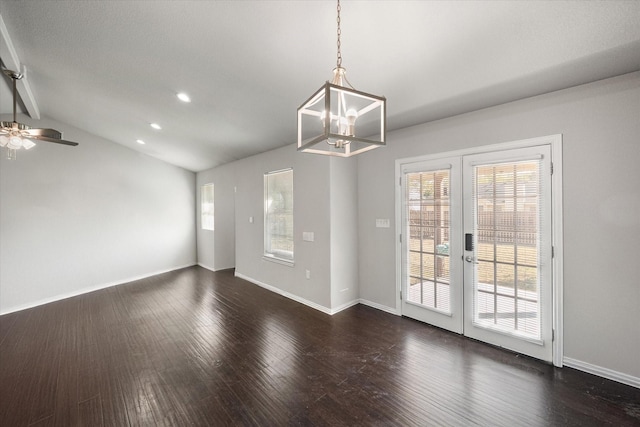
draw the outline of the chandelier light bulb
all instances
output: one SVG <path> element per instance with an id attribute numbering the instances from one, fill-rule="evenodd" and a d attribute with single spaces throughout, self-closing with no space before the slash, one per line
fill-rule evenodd
<path id="1" fill-rule="evenodd" d="M 355 136 L 355 122 L 358 116 L 358 115 L 357 111 L 353 109 L 349 109 L 346 113 L 347 127 L 347 135 L 351 136 Z"/>
<path id="2" fill-rule="evenodd" d="M 0 135 L 0 147 L 6 147 L 9 142 L 9 138 L 5 135 Z"/>
<path id="3" fill-rule="evenodd" d="M 338 133 L 341 135 L 347 135 L 348 125 L 347 118 L 345 117 L 340 117 L 338 120 Z"/>

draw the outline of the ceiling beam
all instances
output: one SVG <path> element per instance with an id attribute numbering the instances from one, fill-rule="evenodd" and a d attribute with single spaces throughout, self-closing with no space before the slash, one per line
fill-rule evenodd
<path id="1" fill-rule="evenodd" d="M 27 114 L 34 119 L 40 119 L 40 112 L 27 78 L 27 71 L 26 67 L 21 65 L 17 54 L 9 36 L 9 34 L 1 15 L 0 16 L 0 57 L 6 68 L 23 74 L 23 78 L 16 82 L 17 91 L 25 107 Z"/>

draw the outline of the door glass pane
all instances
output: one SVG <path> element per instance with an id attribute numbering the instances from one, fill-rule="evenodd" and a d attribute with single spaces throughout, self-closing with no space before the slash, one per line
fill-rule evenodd
<path id="1" fill-rule="evenodd" d="M 449 213 L 450 203 L 450 174 L 449 169 L 406 174 L 406 184 L 405 204 L 409 239 L 407 243 L 408 251 L 406 270 L 409 276 L 407 283 L 407 301 L 444 312 L 450 313 L 450 280 L 449 257 L 450 219 Z"/>
<path id="2" fill-rule="evenodd" d="M 539 266 L 541 202 L 540 197 L 540 160 L 524 161 L 474 166 L 473 199 L 476 264 L 474 278 L 474 323 L 478 326 L 495 329 L 540 340 L 541 317 L 540 312 Z"/>

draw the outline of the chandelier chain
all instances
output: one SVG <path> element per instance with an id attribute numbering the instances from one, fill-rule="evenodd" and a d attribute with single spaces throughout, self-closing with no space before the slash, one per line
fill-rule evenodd
<path id="1" fill-rule="evenodd" d="M 341 9 L 340 0 L 337 0 L 337 68 L 341 68 L 342 64 L 341 45 L 341 28 L 340 24 L 341 22 L 340 13 Z"/>

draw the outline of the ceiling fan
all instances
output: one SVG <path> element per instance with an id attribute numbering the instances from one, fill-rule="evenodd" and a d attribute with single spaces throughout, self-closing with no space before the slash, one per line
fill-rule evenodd
<path id="1" fill-rule="evenodd" d="M 16 159 L 17 150 L 22 148 L 28 150 L 36 145 L 32 140 L 44 141 L 49 142 L 73 146 L 77 146 L 78 143 L 69 141 L 62 139 L 62 133 L 54 129 L 36 128 L 32 128 L 16 121 L 16 105 L 17 101 L 16 82 L 23 78 L 23 74 L 7 69 L 3 69 L 4 74 L 12 79 L 13 87 L 13 122 L 0 121 L 0 147 L 6 147 L 8 151 L 8 159 L 12 160 Z"/>

